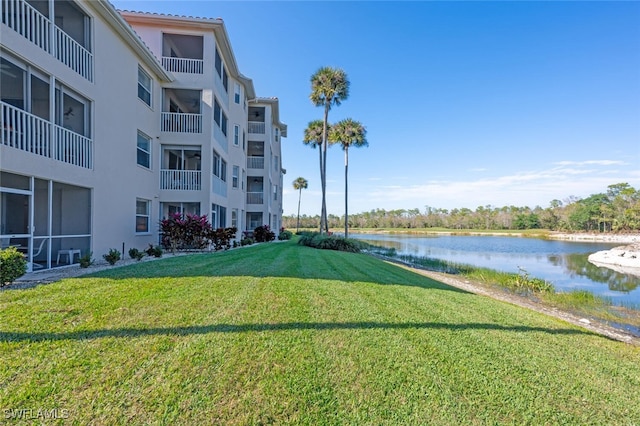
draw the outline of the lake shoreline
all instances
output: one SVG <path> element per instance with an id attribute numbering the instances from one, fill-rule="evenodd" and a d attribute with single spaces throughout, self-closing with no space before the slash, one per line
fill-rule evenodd
<path id="1" fill-rule="evenodd" d="M 490 236 L 519 237 L 548 239 L 564 241 L 590 242 L 599 243 L 614 243 L 627 244 L 640 243 L 640 233 L 617 234 L 609 233 L 589 233 L 581 232 L 577 233 L 550 231 L 512 231 L 450 230 L 408 229 L 350 229 L 349 232 L 356 234 L 392 234 L 415 235 L 457 235 Z M 341 234 L 341 231 L 335 230 L 334 234 Z"/>

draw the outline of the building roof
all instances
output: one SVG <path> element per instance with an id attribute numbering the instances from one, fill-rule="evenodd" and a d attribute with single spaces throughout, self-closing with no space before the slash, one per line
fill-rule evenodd
<path id="1" fill-rule="evenodd" d="M 197 29 L 213 31 L 215 35 L 217 47 L 219 48 L 220 53 L 224 59 L 226 68 L 230 76 L 241 82 L 245 87 L 246 96 L 250 99 L 255 97 L 255 90 L 253 85 L 253 81 L 240 73 L 229 39 L 225 24 L 221 18 L 206 18 L 165 14 L 120 10 L 118 11 L 126 21 L 133 24 L 138 23 L 156 24 L 156 25 L 174 28 L 184 27 L 190 29 Z"/>

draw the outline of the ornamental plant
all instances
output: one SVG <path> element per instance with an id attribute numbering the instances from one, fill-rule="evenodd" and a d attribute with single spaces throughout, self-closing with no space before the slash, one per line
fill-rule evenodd
<path id="1" fill-rule="evenodd" d="M 211 241 L 210 237 L 212 230 L 212 226 L 208 221 L 206 215 L 201 216 L 187 214 L 175 213 L 160 222 L 161 244 L 166 249 L 170 249 L 173 253 L 177 250 L 202 249 L 208 247 Z"/>
<path id="2" fill-rule="evenodd" d="M 0 287 L 11 283 L 16 279 L 24 275 L 27 270 L 27 262 L 24 254 L 18 251 L 16 247 L 11 246 L 0 251 Z"/>
<path id="3" fill-rule="evenodd" d="M 262 225 L 255 228 L 253 235 L 254 240 L 257 242 L 269 242 L 275 240 L 275 232 L 271 231 L 269 225 Z"/>
<path id="4" fill-rule="evenodd" d="M 121 253 L 116 249 L 110 249 L 108 253 L 108 254 L 103 255 L 103 258 L 111 265 L 115 265 L 115 263 L 121 259 Z"/>

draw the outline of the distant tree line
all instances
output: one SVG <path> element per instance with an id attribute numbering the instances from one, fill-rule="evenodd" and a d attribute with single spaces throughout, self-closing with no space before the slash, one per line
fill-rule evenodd
<path id="1" fill-rule="evenodd" d="M 419 208 L 391 210 L 377 209 L 361 213 L 349 215 L 349 227 L 354 228 L 430 228 L 505 230 L 546 229 L 556 231 L 583 232 L 631 232 L 640 230 L 640 192 L 626 183 L 619 183 L 608 186 L 606 193 L 593 194 L 583 199 L 571 196 L 563 201 L 553 200 L 546 209 L 538 206 L 534 208 L 513 206 L 495 207 L 490 205 L 480 206 L 473 210 L 466 208 L 458 208 L 450 210 L 426 206 L 422 212 Z M 320 216 L 301 215 L 299 228 L 318 228 L 320 221 Z M 344 217 L 328 214 L 328 226 L 333 229 L 344 227 Z M 286 228 L 296 227 L 297 216 L 283 216 L 283 223 Z"/>

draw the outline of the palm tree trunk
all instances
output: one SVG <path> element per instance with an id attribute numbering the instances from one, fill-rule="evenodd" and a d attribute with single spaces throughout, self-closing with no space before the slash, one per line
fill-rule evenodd
<path id="1" fill-rule="evenodd" d="M 302 187 L 300 187 L 299 192 L 299 199 L 297 216 L 297 220 L 296 233 L 300 232 L 299 231 L 300 217 L 300 211 L 301 195 Z"/>
<path id="2" fill-rule="evenodd" d="M 345 202 L 345 238 L 348 238 L 348 146 L 345 146 Z"/>
<path id="3" fill-rule="evenodd" d="M 327 159 L 328 137 L 327 133 L 328 121 L 329 104 L 325 104 L 323 128 L 322 156 L 321 175 L 322 197 L 322 204 L 320 226 L 321 229 L 320 232 L 323 233 L 323 224 L 324 226 L 324 232 L 328 233 L 328 222 L 327 218 L 326 197 L 326 161 Z"/>

